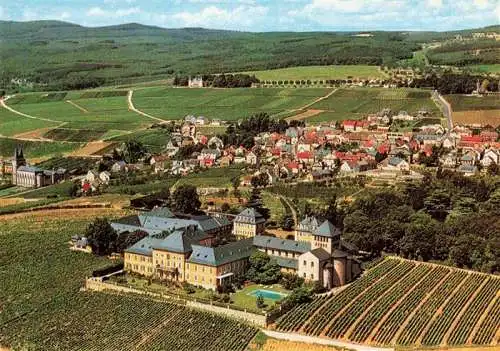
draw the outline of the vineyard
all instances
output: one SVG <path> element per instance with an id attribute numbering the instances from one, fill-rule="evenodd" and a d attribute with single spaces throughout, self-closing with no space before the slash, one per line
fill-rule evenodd
<path id="1" fill-rule="evenodd" d="M 390 89 L 364 88 L 349 89 L 343 88 L 337 90 L 334 94 L 323 100 L 319 101 L 311 106 L 312 109 L 322 110 L 323 112 L 312 117 L 307 121 L 314 122 L 322 122 L 334 120 L 359 119 L 364 117 L 369 114 L 376 113 L 386 108 L 388 108 L 397 113 L 400 111 L 405 111 L 413 115 L 423 109 L 429 112 L 430 116 L 440 118 L 441 114 L 439 110 L 432 100 L 430 91 L 411 89 Z"/>
<path id="2" fill-rule="evenodd" d="M 238 321 L 172 304 L 134 296 L 79 292 L 85 278 L 94 270 L 106 267 L 109 263 L 109 259 L 70 251 L 66 243 L 72 235 L 81 234 L 88 222 L 97 216 L 114 218 L 126 215 L 125 211 L 109 209 L 81 209 L 76 211 L 62 210 L 0 217 L 0 282 L 0 345 L 19 350 L 173 350 L 185 351 L 198 350 L 208 351 L 231 350 L 244 350 L 258 330 Z"/>
<path id="3" fill-rule="evenodd" d="M 308 303 L 300 305 L 287 313 L 277 321 L 277 329 L 286 332 L 299 332 L 314 336 L 327 337 L 360 343 L 379 345 L 406 346 L 422 345 L 426 346 L 483 345 L 497 345 L 500 326 L 500 278 L 493 276 L 446 267 L 394 258 L 387 258 L 365 273 L 362 277 L 339 292 L 329 297 L 319 297 Z"/>

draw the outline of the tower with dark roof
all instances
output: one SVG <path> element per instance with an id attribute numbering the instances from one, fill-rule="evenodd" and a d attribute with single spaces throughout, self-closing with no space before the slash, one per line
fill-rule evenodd
<path id="1" fill-rule="evenodd" d="M 14 152 L 14 156 L 12 162 L 12 182 L 15 186 L 17 183 L 17 172 L 18 168 L 22 166 L 26 166 L 26 161 L 24 157 L 22 146 L 21 147 L 20 145 L 15 148 Z"/>
<path id="2" fill-rule="evenodd" d="M 339 228 L 338 228 L 329 221 L 325 220 L 313 233 L 313 240 L 311 244 L 312 251 L 313 249 L 321 248 L 328 252 L 331 255 L 333 255 L 336 249 L 340 248 L 340 240 L 341 232 Z"/>

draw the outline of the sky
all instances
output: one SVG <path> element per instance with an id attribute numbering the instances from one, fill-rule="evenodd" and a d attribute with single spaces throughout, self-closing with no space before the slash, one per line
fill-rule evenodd
<path id="1" fill-rule="evenodd" d="M 268 31 L 319 31 L 354 30 L 358 31 L 373 30 L 435 30 L 439 31 L 483 27 L 487 25 L 500 24 L 500 0 L 153 0 L 149 1 L 131 0 L 19 0 L 8 2 L 0 2 L 0 20 L 24 21 L 48 19 L 66 21 L 93 27 L 134 22 L 168 28 L 195 27 L 259 32 Z"/>

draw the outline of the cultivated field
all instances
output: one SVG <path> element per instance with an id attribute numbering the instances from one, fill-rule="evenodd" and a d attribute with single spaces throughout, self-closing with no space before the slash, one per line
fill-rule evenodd
<path id="1" fill-rule="evenodd" d="M 43 211 L 38 213 L 0 216 L 0 279 L 2 283 L 0 291 L 0 345 L 14 349 L 47 350 L 176 350 L 184 351 L 199 350 L 213 351 L 226 350 L 244 350 L 257 330 L 239 322 L 210 314 L 191 310 L 184 307 L 136 297 L 80 292 L 85 278 L 95 269 L 102 268 L 109 264 L 108 259 L 70 251 L 67 242 L 73 234 L 81 234 L 88 222 L 98 216 L 120 217 L 128 213 L 124 211 L 109 209 Z"/>
<path id="2" fill-rule="evenodd" d="M 456 95 L 447 95 L 443 97 L 451 104 L 453 111 L 461 111 L 484 110 L 500 110 L 500 96 L 496 95 L 482 96 Z"/>
<path id="3" fill-rule="evenodd" d="M 322 122 L 336 120 L 355 119 L 359 119 L 369 114 L 378 112 L 385 108 L 389 108 L 396 112 L 405 111 L 411 114 L 416 114 L 419 110 L 423 109 L 427 111 L 433 116 L 440 117 L 441 113 L 431 98 L 430 92 L 421 90 L 411 89 L 400 89 L 366 88 L 357 88 L 347 89 L 343 88 L 338 90 L 329 97 L 318 102 L 312 105 L 310 109 L 322 110 L 323 112 L 308 119 L 309 122 Z"/>
<path id="4" fill-rule="evenodd" d="M 140 90 L 134 92 L 133 101 L 136 108 L 153 116 L 165 119 L 181 119 L 187 115 L 202 115 L 211 119 L 219 119 L 233 121 L 261 112 L 265 112 L 271 115 L 300 108 L 327 94 L 331 89 L 316 88 L 306 89 L 280 89 L 276 88 L 262 89 L 251 88 L 231 89 L 198 89 L 176 88 L 149 88 Z"/>
<path id="5" fill-rule="evenodd" d="M 498 344 L 498 333 L 500 326 L 500 277 L 461 270 L 443 266 L 421 263 L 394 258 L 387 258 L 345 289 L 331 297 L 318 298 L 307 304 L 299 306 L 289 312 L 277 322 L 277 328 L 282 331 L 291 331 L 367 344 L 401 346 L 494 345 Z"/>
<path id="6" fill-rule="evenodd" d="M 450 104 L 452 108 L 452 115 L 454 124 L 471 125 L 490 125 L 495 127 L 500 125 L 500 96 L 496 95 L 484 96 L 452 95 L 448 95 L 444 97 Z"/>
<path id="7" fill-rule="evenodd" d="M 347 79 L 357 78 L 368 79 L 381 79 L 386 78 L 385 74 L 379 70 L 378 66 L 356 65 L 333 65 L 331 66 L 311 66 L 293 67 L 278 69 L 259 71 L 255 71 L 243 72 L 247 74 L 254 75 L 261 81 L 266 80 L 274 81 L 285 80 L 324 80 Z"/>
<path id="8" fill-rule="evenodd" d="M 82 146 L 84 144 L 78 143 L 72 143 L 50 142 L 37 141 L 17 140 L 13 138 L 4 138 L 0 137 L 0 157 L 12 157 L 14 150 L 17 145 L 22 143 L 25 157 L 30 158 L 34 158 L 56 156 L 72 152 Z"/>

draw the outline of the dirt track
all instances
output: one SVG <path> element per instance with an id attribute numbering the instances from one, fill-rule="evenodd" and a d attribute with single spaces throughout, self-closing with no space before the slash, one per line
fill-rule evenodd
<path id="1" fill-rule="evenodd" d="M 304 120 L 308 118 L 312 117 L 321 113 L 325 111 L 324 110 L 310 109 L 298 114 L 290 117 L 286 118 L 286 121 L 299 120 Z"/>
<path id="2" fill-rule="evenodd" d="M 76 150 L 68 156 L 85 157 L 98 157 L 94 154 L 101 150 L 113 144 L 114 143 L 101 141 L 97 141 L 95 142 L 90 142 L 80 149 Z"/>

